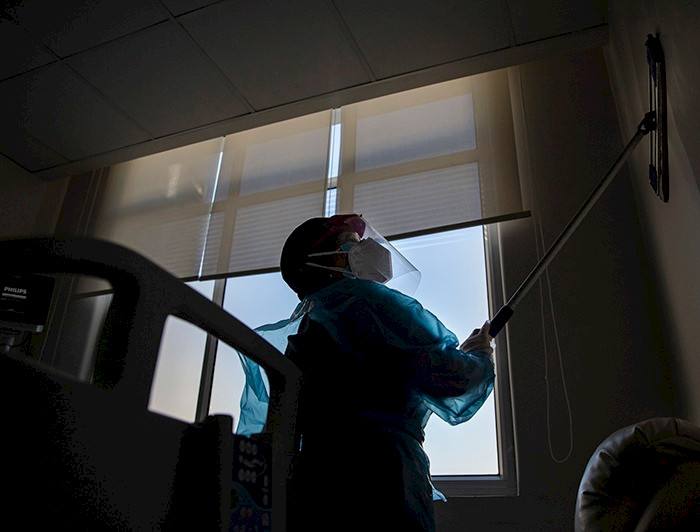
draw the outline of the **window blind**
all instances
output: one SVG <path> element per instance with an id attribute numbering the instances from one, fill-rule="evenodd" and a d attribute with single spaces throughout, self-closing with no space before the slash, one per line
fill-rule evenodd
<path id="1" fill-rule="evenodd" d="M 116 242 L 144 255 L 180 278 L 193 279 L 198 277 L 206 239 L 209 217 L 219 163 L 222 142 L 219 138 L 122 163 L 111 167 L 103 184 L 96 216 L 92 222 L 88 232 L 91 236 Z"/>
<path id="2" fill-rule="evenodd" d="M 110 168 L 91 234 L 121 243 L 143 254 L 183 279 L 223 277 L 278 269 L 282 245 L 292 229 L 308 218 L 324 215 L 326 198 L 334 200 L 336 213 L 361 213 L 387 237 L 500 219 L 522 212 L 522 208 L 507 71 L 502 70 L 442 83 L 289 120 L 120 164 Z M 340 123 L 340 162 L 332 160 L 338 146 L 331 141 L 331 127 Z M 338 164 L 340 171 L 329 180 L 328 168 Z"/>
<path id="3" fill-rule="evenodd" d="M 339 211 L 362 213 L 377 230 L 388 236 L 434 229 L 501 217 L 521 212 L 522 208 L 507 71 L 496 71 L 413 90 L 347 106 L 342 109 L 342 172 L 338 179 Z"/>
<path id="4" fill-rule="evenodd" d="M 227 136 L 225 140 L 221 169 L 215 200 L 212 206 L 212 220 L 206 241 L 202 278 L 208 278 L 277 268 L 283 243 L 291 230 L 308 218 L 322 216 L 324 206 L 328 161 L 331 115 L 331 110 Z"/>

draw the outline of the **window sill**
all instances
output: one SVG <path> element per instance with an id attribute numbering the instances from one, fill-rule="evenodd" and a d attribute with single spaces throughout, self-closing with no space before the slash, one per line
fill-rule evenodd
<path id="1" fill-rule="evenodd" d="M 433 476 L 432 480 L 435 487 L 448 498 L 453 497 L 484 497 L 488 496 L 495 497 L 515 496 L 518 495 L 517 485 L 514 479 L 509 479 L 505 478 L 501 475 L 471 475 L 467 476 Z"/>

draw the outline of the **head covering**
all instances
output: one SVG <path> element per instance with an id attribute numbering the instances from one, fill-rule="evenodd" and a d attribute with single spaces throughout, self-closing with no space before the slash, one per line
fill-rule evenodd
<path id="1" fill-rule="evenodd" d="M 337 234 L 333 229 L 333 225 L 330 218 L 311 218 L 294 229 L 284 244 L 281 256 L 280 266 L 283 279 L 297 294 L 300 299 L 338 280 L 340 276 L 334 272 L 321 270 L 307 264 L 309 254 L 316 252 L 329 252 L 337 250 Z M 325 259 L 331 261 L 330 257 Z"/>
<path id="2" fill-rule="evenodd" d="M 283 279 L 296 292 L 300 299 L 345 277 L 376 281 L 408 294 L 412 294 L 420 281 L 420 272 L 390 243 L 373 228 L 360 214 L 344 214 L 323 218 L 313 218 L 303 223 L 291 233 L 284 245 L 281 258 L 281 270 Z"/>

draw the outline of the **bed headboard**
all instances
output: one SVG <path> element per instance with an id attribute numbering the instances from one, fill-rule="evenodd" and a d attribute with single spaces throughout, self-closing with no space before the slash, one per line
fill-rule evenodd
<path id="1" fill-rule="evenodd" d="M 298 368 L 252 330 L 202 295 L 139 254 L 115 244 L 87 238 L 59 239 L 51 237 L 0 241 L 0 275 L 26 273 L 41 274 L 66 273 L 83 274 L 108 280 L 113 289 L 113 297 L 99 342 L 96 382 L 92 384 L 73 382 L 31 361 L 3 356 L 3 377 L 9 384 L 13 379 L 11 372 L 21 372 L 25 383 L 38 383 L 38 389 L 5 391 L 4 409 L 18 424 L 31 413 L 26 410 L 43 390 L 49 390 L 50 401 L 66 423 L 115 425 L 107 416 L 117 416 L 134 438 L 153 438 L 153 431 L 160 434 L 157 438 L 174 439 L 170 444 L 179 468 L 191 458 L 183 455 L 188 447 L 196 449 L 205 442 L 218 440 L 218 447 L 211 455 L 227 453 L 232 441 L 230 416 L 216 416 L 194 425 L 167 418 L 147 411 L 161 338 L 167 317 L 173 315 L 189 322 L 224 342 L 259 364 L 266 370 L 270 384 L 270 407 L 264 437 L 272 443 L 272 471 L 273 529 L 284 530 L 286 489 L 296 442 L 296 414 L 302 375 Z M 218 490 L 225 507 L 220 511 L 223 520 L 229 504 L 230 477 L 225 455 L 215 466 L 221 468 Z M 93 471 L 91 482 L 100 483 L 101 471 Z M 171 498 L 183 499 L 174 492 L 172 478 L 169 487 Z M 36 423 L 28 422 L 31 429 L 44 430 Z M 105 448 L 105 453 L 118 454 L 118 450 Z M 171 500 L 165 514 L 172 513 L 173 504 Z M 108 459 L 98 457 L 96 463 L 107 463 Z M 73 430 L 64 444 L 76 437 Z M 20 439 L 22 429 L 17 426 L 16 435 Z M 21 453 L 23 447 L 18 444 L 15 449 Z M 89 447 L 91 442 L 76 442 Z M 83 437 L 90 439 L 89 430 Z M 117 454 L 111 461 L 121 459 Z M 48 440 L 41 445 L 52 445 Z M 110 472 L 119 475 L 118 469 Z"/>

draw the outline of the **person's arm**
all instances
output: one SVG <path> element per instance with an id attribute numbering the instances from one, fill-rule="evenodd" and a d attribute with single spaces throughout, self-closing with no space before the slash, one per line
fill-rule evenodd
<path id="1" fill-rule="evenodd" d="M 311 310 L 312 317 L 326 328 L 333 338 L 337 338 L 345 350 L 360 359 L 367 360 L 375 369 L 402 381 L 422 395 L 428 407 L 449 423 L 460 423 L 472 416 L 488 396 L 493 386 L 494 368 L 491 354 L 478 351 L 466 352 L 461 349 L 458 338 L 443 325 L 441 321 L 414 299 L 378 283 L 367 281 L 354 280 L 336 283 L 335 288 L 319 292 L 317 304 Z M 478 334 L 479 343 L 484 335 Z"/>
<path id="2" fill-rule="evenodd" d="M 409 384 L 422 394 L 427 406 L 442 418 L 452 424 L 464 422 L 473 416 L 483 404 L 492 390 L 495 376 L 492 341 L 488 333 L 489 322 L 474 331 L 461 345 L 455 335 L 445 327 L 439 319 L 411 298 L 398 297 L 399 308 L 395 310 L 393 324 L 390 328 L 394 333 L 391 341 L 402 348 L 409 358 Z"/>
<path id="3" fill-rule="evenodd" d="M 489 326 L 488 322 L 475 331 L 460 345 L 456 336 L 434 315 L 414 299 L 383 287 L 374 286 L 368 306 L 362 314 L 366 330 L 382 331 L 379 339 L 392 353 L 390 363 L 398 367 L 408 367 L 408 384 L 420 391 L 435 397 L 452 397 L 464 395 L 474 388 L 479 388 L 482 382 L 491 380 L 493 376 L 493 350 L 488 332 Z M 374 327 L 366 327 L 369 321 Z"/>
<path id="4" fill-rule="evenodd" d="M 482 383 L 492 378 L 493 374 L 493 349 L 488 331 L 489 327 L 488 321 L 479 329 L 475 329 L 469 337 L 457 348 L 450 343 L 435 343 L 436 349 L 422 349 L 417 355 L 415 360 L 413 380 L 419 389 L 435 397 L 454 397 L 467 394 L 475 387 L 480 387 Z"/>

